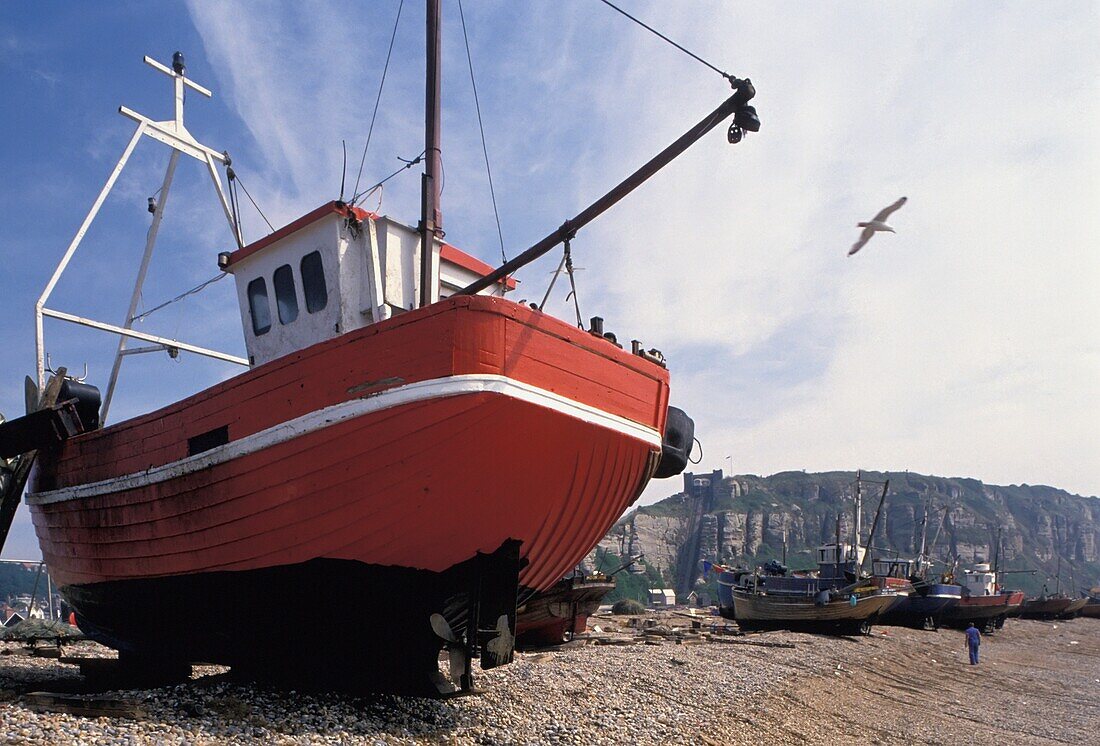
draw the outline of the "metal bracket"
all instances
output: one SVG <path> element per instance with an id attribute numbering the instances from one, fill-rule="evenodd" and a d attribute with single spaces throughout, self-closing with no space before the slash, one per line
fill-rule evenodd
<path id="1" fill-rule="evenodd" d="M 232 217 L 232 212 L 215 166 L 216 161 L 223 163 L 228 159 L 222 153 L 201 143 L 190 134 L 184 124 L 184 92 L 187 87 L 209 98 L 213 92 L 185 77 L 181 54 L 177 53 L 179 63 L 175 70 L 145 55 L 144 63 L 170 77 L 173 85 L 174 115 L 173 120 L 157 121 L 122 106 L 118 112 L 138 123 L 135 131 L 35 305 L 37 369 L 37 382 L 40 389 L 44 388 L 46 371 L 43 318 L 47 316 L 117 334 L 121 336 L 101 414 L 105 420 L 111 402 L 127 338 L 139 339 L 172 349 L 187 351 L 247 366 L 249 361 L 239 357 L 132 330 L 133 317 L 142 289 L 168 196 L 180 152 L 205 163 L 237 245 L 243 246 L 243 239 Z M 152 203 L 153 220 L 147 235 L 146 245 L 131 299 L 130 307 L 121 327 L 45 308 L 49 298 L 138 143 L 144 135 L 167 145 L 173 150 L 161 189 L 159 203 Z"/>

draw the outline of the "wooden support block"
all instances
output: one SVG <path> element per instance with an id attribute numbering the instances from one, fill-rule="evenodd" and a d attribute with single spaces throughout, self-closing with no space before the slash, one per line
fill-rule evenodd
<path id="1" fill-rule="evenodd" d="M 87 717 L 114 717 L 141 718 L 145 716 L 145 712 L 138 703 L 105 696 L 82 696 L 45 692 L 31 692 L 23 696 L 23 702 L 28 708 L 38 712 L 58 712 Z"/>

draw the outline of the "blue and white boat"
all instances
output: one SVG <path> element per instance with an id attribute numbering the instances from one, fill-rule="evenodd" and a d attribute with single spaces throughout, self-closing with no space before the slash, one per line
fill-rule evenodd
<path id="1" fill-rule="evenodd" d="M 881 618 L 880 623 L 928 629 L 937 629 L 946 612 L 957 606 L 962 596 L 962 586 L 929 579 L 927 562 L 923 557 L 915 560 L 905 559 L 875 560 L 872 564 L 875 578 L 907 579 L 911 585 L 909 591 L 900 597 L 898 603 L 891 607 Z"/>

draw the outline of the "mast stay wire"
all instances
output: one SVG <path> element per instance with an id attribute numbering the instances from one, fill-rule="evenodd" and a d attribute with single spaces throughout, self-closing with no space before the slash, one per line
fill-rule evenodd
<path id="1" fill-rule="evenodd" d="M 458 5 L 468 64 L 476 111 L 491 197 L 500 245 L 501 255 L 504 262 L 508 261 L 505 251 L 500 219 L 492 176 L 483 123 L 477 90 L 471 53 L 464 14 L 462 0 L 458 0 Z"/>
<path id="2" fill-rule="evenodd" d="M 224 272 L 201 283 L 197 286 L 173 298 L 135 316 L 130 319 L 131 323 L 141 320 L 155 312 L 169 305 L 182 300 L 187 297 L 197 293 L 204 289 L 208 286 L 228 276 L 228 273 Z"/>
<path id="3" fill-rule="evenodd" d="M 570 283 L 571 291 L 566 299 L 568 302 L 570 295 L 574 303 L 578 328 L 584 330 L 584 324 L 579 304 L 579 300 L 576 287 L 571 252 L 570 239 L 564 240 L 564 263 L 566 272 Z"/>
<path id="4" fill-rule="evenodd" d="M 378 111 L 381 97 L 390 62 L 404 2 L 401 0 L 399 5 L 383 70 L 371 120 L 354 187 L 352 192 L 355 196 L 358 192 L 358 188 L 362 174 Z M 354 205 L 356 197 L 350 203 Z"/>
<path id="5" fill-rule="evenodd" d="M 253 206 L 263 219 L 272 232 L 276 230 L 248 191 L 242 180 L 240 179 L 239 175 L 234 172 L 234 178 L 246 195 Z"/>
<path id="6" fill-rule="evenodd" d="M 427 151 L 422 151 L 419 155 L 412 159 L 408 160 L 398 157 L 398 160 L 405 164 L 375 184 L 355 194 L 348 204 L 354 205 L 359 199 L 359 198 L 372 192 L 383 185 L 388 181 L 402 172 L 411 168 L 422 161 Z"/>
<path id="7" fill-rule="evenodd" d="M 599 0 L 606 5 L 649 31 L 663 40 L 696 60 L 728 80 L 736 87 L 738 79 L 726 72 L 679 44 L 647 24 L 617 6 L 608 0 Z"/>

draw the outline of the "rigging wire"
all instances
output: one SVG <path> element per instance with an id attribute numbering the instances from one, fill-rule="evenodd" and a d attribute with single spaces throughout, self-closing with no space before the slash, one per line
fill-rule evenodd
<path id="1" fill-rule="evenodd" d="M 564 249 L 565 269 L 570 283 L 571 291 L 566 299 L 568 302 L 570 295 L 574 302 L 577 324 L 578 328 L 584 329 L 583 318 L 579 306 L 579 300 L 576 287 L 571 252 L 570 239 L 564 241 Z"/>
<path id="2" fill-rule="evenodd" d="M 241 231 L 241 218 L 238 198 L 235 185 L 235 176 L 231 168 L 227 168 L 229 200 L 231 209 L 234 230 L 240 235 Z"/>
<path id="3" fill-rule="evenodd" d="M 273 233 L 275 229 L 246 188 L 239 176 L 239 174 L 235 174 L 235 179 L 248 198 L 249 200 L 268 226 Z"/>
<path id="4" fill-rule="evenodd" d="M 506 263 L 508 259 L 505 251 L 500 219 L 495 193 L 485 135 L 474 73 L 471 53 L 464 16 L 462 0 L 458 0 L 461 24 L 463 32 L 471 83 L 475 104 L 488 180 L 500 246 L 502 259 Z"/>
<path id="5" fill-rule="evenodd" d="M 660 38 L 696 60 L 712 70 L 718 73 L 732 83 L 738 79 L 717 67 L 701 57 L 682 46 L 663 34 L 617 6 L 608 0 L 599 0 L 606 5 L 649 31 Z"/>
<path id="6" fill-rule="evenodd" d="M 408 160 L 398 157 L 398 160 L 405 164 L 401 167 L 380 181 L 358 193 L 354 195 L 350 203 L 354 205 L 362 196 L 366 195 L 385 184 L 388 181 L 402 172 L 411 168 L 419 163 L 423 160 L 426 151 L 422 151 L 419 155 L 412 159 Z"/>
<path id="7" fill-rule="evenodd" d="M 366 156 L 369 146 L 379 107 L 380 101 L 390 62 L 403 6 L 405 0 L 401 0 L 396 17 L 376 99 L 366 141 L 362 155 L 353 193 L 357 193 L 364 166 Z M 355 204 L 355 198 L 353 198 L 351 204 Z"/>
<path id="8" fill-rule="evenodd" d="M 169 305 L 182 300 L 187 297 L 197 293 L 204 289 L 208 286 L 228 276 L 228 273 L 222 273 L 205 281 L 192 289 L 188 290 L 172 299 L 156 306 L 135 316 L 130 319 L 131 323 L 141 320 L 155 312 Z"/>

